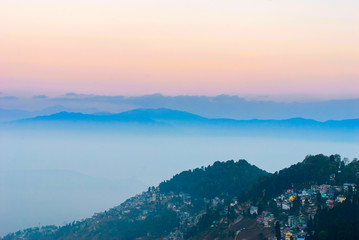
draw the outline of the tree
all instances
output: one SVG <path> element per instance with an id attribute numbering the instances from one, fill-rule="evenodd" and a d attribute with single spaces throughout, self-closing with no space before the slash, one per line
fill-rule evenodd
<path id="1" fill-rule="evenodd" d="M 280 212 L 277 206 L 277 204 L 272 198 L 269 203 L 269 204 L 268 208 L 270 212 L 271 212 L 276 216 L 278 216 L 279 212 Z"/>
<path id="2" fill-rule="evenodd" d="M 281 238 L 281 234 L 280 225 L 279 221 L 277 221 L 275 227 L 275 232 L 277 240 L 280 240 Z"/>
<path id="3" fill-rule="evenodd" d="M 299 213 L 301 204 L 299 197 L 295 197 L 295 199 L 294 200 L 291 208 L 290 211 L 292 215 L 297 215 Z"/>
<path id="4" fill-rule="evenodd" d="M 313 229 L 314 231 L 314 226 L 312 217 L 310 216 L 309 215 L 308 223 L 307 227 L 308 225 L 308 232 L 311 233 L 312 233 Z"/>
<path id="5" fill-rule="evenodd" d="M 264 234 L 262 232 L 258 234 L 258 239 L 260 240 L 264 240 L 265 238 Z"/>
<path id="6" fill-rule="evenodd" d="M 317 199 L 317 205 L 318 209 L 322 209 L 321 208 L 323 204 L 323 200 L 320 192 L 318 192 L 316 197 Z"/>
<path id="7" fill-rule="evenodd" d="M 310 232 L 306 235 L 305 240 L 313 240 L 312 232 Z"/>
<path id="8" fill-rule="evenodd" d="M 324 231 L 320 231 L 318 235 L 318 240 L 324 240 L 328 239 L 328 233 L 327 232 L 323 230 Z"/>

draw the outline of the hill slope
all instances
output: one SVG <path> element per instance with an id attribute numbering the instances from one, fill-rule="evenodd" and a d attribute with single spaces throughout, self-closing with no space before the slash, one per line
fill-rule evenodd
<path id="1" fill-rule="evenodd" d="M 189 212 L 195 216 L 203 214 L 206 206 L 203 197 L 210 199 L 216 196 L 233 196 L 249 188 L 259 176 L 269 174 L 243 160 L 235 162 L 233 160 L 225 162 L 216 162 L 211 166 L 204 168 L 186 171 L 174 176 L 172 180 L 161 183 L 159 190 L 152 187 L 147 192 L 137 195 L 118 206 L 111 209 L 103 213 L 96 214 L 91 218 L 69 224 L 59 228 L 55 226 L 49 226 L 41 228 L 33 228 L 7 236 L 2 239 L 35 239 L 39 240 L 56 239 L 133 239 L 139 238 L 146 239 L 155 239 L 167 235 L 175 230 L 181 223 L 181 219 L 185 218 L 195 224 L 195 219 L 190 216 Z M 187 215 L 181 216 L 185 211 Z"/>
<path id="2" fill-rule="evenodd" d="M 300 192 L 302 188 L 306 188 L 313 184 L 339 184 L 353 180 L 357 181 L 356 174 L 359 169 L 359 161 L 355 160 L 346 165 L 339 155 L 325 156 L 321 155 L 308 156 L 301 162 L 278 172 L 271 174 L 249 164 L 245 160 L 221 162 L 216 162 L 211 166 L 183 172 L 175 176 L 171 180 L 160 183 L 159 188 L 152 187 L 146 192 L 135 196 L 116 207 L 87 219 L 75 222 L 61 227 L 51 226 L 29 229 L 5 236 L 3 240 L 25 239 L 32 240 L 103 239 L 156 239 L 164 237 L 172 237 L 168 239 L 213 239 L 219 237 L 223 239 L 232 239 L 238 236 L 253 238 L 260 237 L 256 233 L 263 233 L 262 237 L 266 236 L 273 237 L 273 231 L 260 225 L 247 213 L 251 204 L 258 204 L 258 215 L 263 210 L 269 211 L 273 206 L 269 205 L 274 198 L 284 193 L 290 187 L 290 194 Z M 350 196 L 350 192 L 346 191 L 347 204 L 342 208 L 338 205 L 331 211 L 319 212 L 320 222 L 319 230 L 323 229 L 330 230 L 330 224 L 336 224 L 333 218 L 338 210 L 344 227 L 350 221 L 351 234 L 358 224 L 359 213 L 352 218 L 355 222 L 351 222 L 345 215 L 352 209 L 358 209 L 358 199 Z M 281 212 L 278 219 L 285 218 L 290 213 L 280 208 L 275 204 L 274 208 Z M 317 204 L 319 209 L 324 204 L 311 198 L 313 205 Z M 289 211 L 294 213 L 295 201 Z M 240 195 L 237 201 L 231 197 Z M 325 220 L 326 216 L 332 217 L 329 221 Z M 319 193 L 314 191 L 314 196 Z M 296 205 L 300 211 L 300 205 Z M 340 231 L 344 231 L 341 227 Z"/>
<path id="3" fill-rule="evenodd" d="M 194 197 L 198 197 L 211 199 L 215 197 L 224 196 L 232 197 L 237 196 L 242 192 L 250 187 L 260 176 L 268 175 L 270 174 L 253 165 L 250 165 L 246 160 L 240 160 L 237 162 L 232 161 L 222 162 L 216 162 L 211 166 L 204 168 L 197 168 L 193 170 L 188 170 L 176 175 L 170 180 L 162 182 L 159 186 L 161 192 L 167 193 L 172 192 L 178 193 L 182 192 L 187 193 Z"/>
<path id="4" fill-rule="evenodd" d="M 251 188 L 251 189 L 241 197 L 245 200 L 250 199 L 257 202 L 260 197 L 268 200 L 286 190 L 291 188 L 300 189 L 316 184 L 320 184 L 329 183 L 329 176 L 332 174 L 338 174 L 341 164 L 341 159 L 339 155 L 325 156 L 321 154 L 313 156 L 308 156 L 301 162 L 293 165 L 288 168 L 283 169 L 271 175 L 260 178 Z"/>

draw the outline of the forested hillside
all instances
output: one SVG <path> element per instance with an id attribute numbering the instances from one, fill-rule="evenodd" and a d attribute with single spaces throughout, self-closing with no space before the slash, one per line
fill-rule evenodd
<path id="1" fill-rule="evenodd" d="M 224 196 L 232 197 L 237 196 L 245 190 L 249 189 L 256 180 L 261 176 L 268 176 L 270 174 L 253 165 L 250 165 L 247 161 L 243 160 L 235 161 L 231 160 L 226 162 L 215 162 L 212 166 L 204 167 L 186 171 L 176 175 L 170 180 L 162 182 L 159 186 L 161 192 L 167 193 L 169 192 L 173 192 L 177 193 L 182 192 L 189 194 L 194 197 L 209 198 Z"/>
<path id="2" fill-rule="evenodd" d="M 133 239 L 156 239 L 160 238 L 181 240 L 186 239 L 212 239 L 216 238 L 227 239 L 272 239 L 275 233 L 274 227 L 281 225 L 277 232 L 284 238 L 293 234 L 297 237 L 305 236 L 310 240 L 321 240 L 354 239 L 358 235 L 359 219 L 359 205 L 357 189 L 359 177 L 359 162 L 356 158 L 351 163 L 337 155 L 326 156 L 320 155 L 308 156 L 301 162 L 273 174 L 268 173 L 250 164 L 244 160 L 221 162 L 216 162 L 211 166 L 185 171 L 162 183 L 157 187 L 151 187 L 146 191 L 127 200 L 120 205 L 101 213 L 96 213 L 93 217 L 74 222 L 60 227 L 54 226 L 48 226 L 31 228 L 5 236 L 3 240 L 25 239 L 30 240 L 106 239 L 128 240 Z"/>
<path id="3" fill-rule="evenodd" d="M 252 186 L 249 191 L 245 192 L 241 197 L 242 200 L 250 200 L 257 201 L 262 198 L 265 200 L 269 200 L 274 196 L 279 194 L 285 190 L 294 188 L 295 189 L 300 189 L 308 187 L 315 184 L 318 185 L 328 183 L 330 183 L 330 175 L 334 176 L 333 180 L 338 179 L 338 183 L 341 183 L 355 179 L 355 170 L 357 167 L 355 161 L 347 166 L 345 164 L 339 155 L 335 155 L 327 156 L 320 154 L 318 155 L 308 156 L 301 162 L 267 176 L 264 176 L 258 179 L 257 183 Z"/>
<path id="4" fill-rule="evenodd" d="M 358 239 L 359 233 L 359 201 L 358 194 L 351 194 L 351 196 L 347 196 L 347 200 L 343 203 L 331 209 L 323 209 L 318 211 L 317 215 L 314 219 L 314 224 L 313 229 L 315 232 L 313 236 L 309 236 L 307 240 L 341 240 Z"/>

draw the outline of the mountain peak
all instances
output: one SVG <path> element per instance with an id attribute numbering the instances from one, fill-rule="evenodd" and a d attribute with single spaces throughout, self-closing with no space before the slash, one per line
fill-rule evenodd
<path id="1" fill-rule="evenodd" d="M 124 112 L 117 114 L 119 116 L 126 116 L 147 117 L 153 119 L 158 119 L 177 120 L 187 120 L 204 119 L 204 118 L 198 115 L 182 111 L 174 110 L 166 108 L 159 108 L 155 109 L 147 108 L 138 108 L 140 109 L 135 109 L 130 111 Z"/>

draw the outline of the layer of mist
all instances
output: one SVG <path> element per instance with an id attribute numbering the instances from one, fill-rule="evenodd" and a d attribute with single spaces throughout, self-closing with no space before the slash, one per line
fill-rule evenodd
<path id="1" fill-rule="evenodd" d="M 305 137 L 297 138 L 289 136 L 272 134 L 267 136 L 231 134 L 202 134 L 198 132 L 178 134 L 139 130 L 133 133 L 118 130 L 114 131 L 86 128 L 79 129 L 73 128 L 23 128 L 2 128 L 0 138 L 1 151 L 0 156 L 0 207 L 0 235 L 28 227 L 51 224 L 61 224 L 91 216 L 95 212 L 103 211 L 119 204 L 127 198 L 165 180 L 182 171 L 211 164 L 216 161 L 245 159 L 263 169 L 272 172 L 300 161 L 308 154 L 333 154 L 338 153 L 345 157 L 351 158 L 358 157 L 358 141 L 351 139 L 320 138 Z"/>

